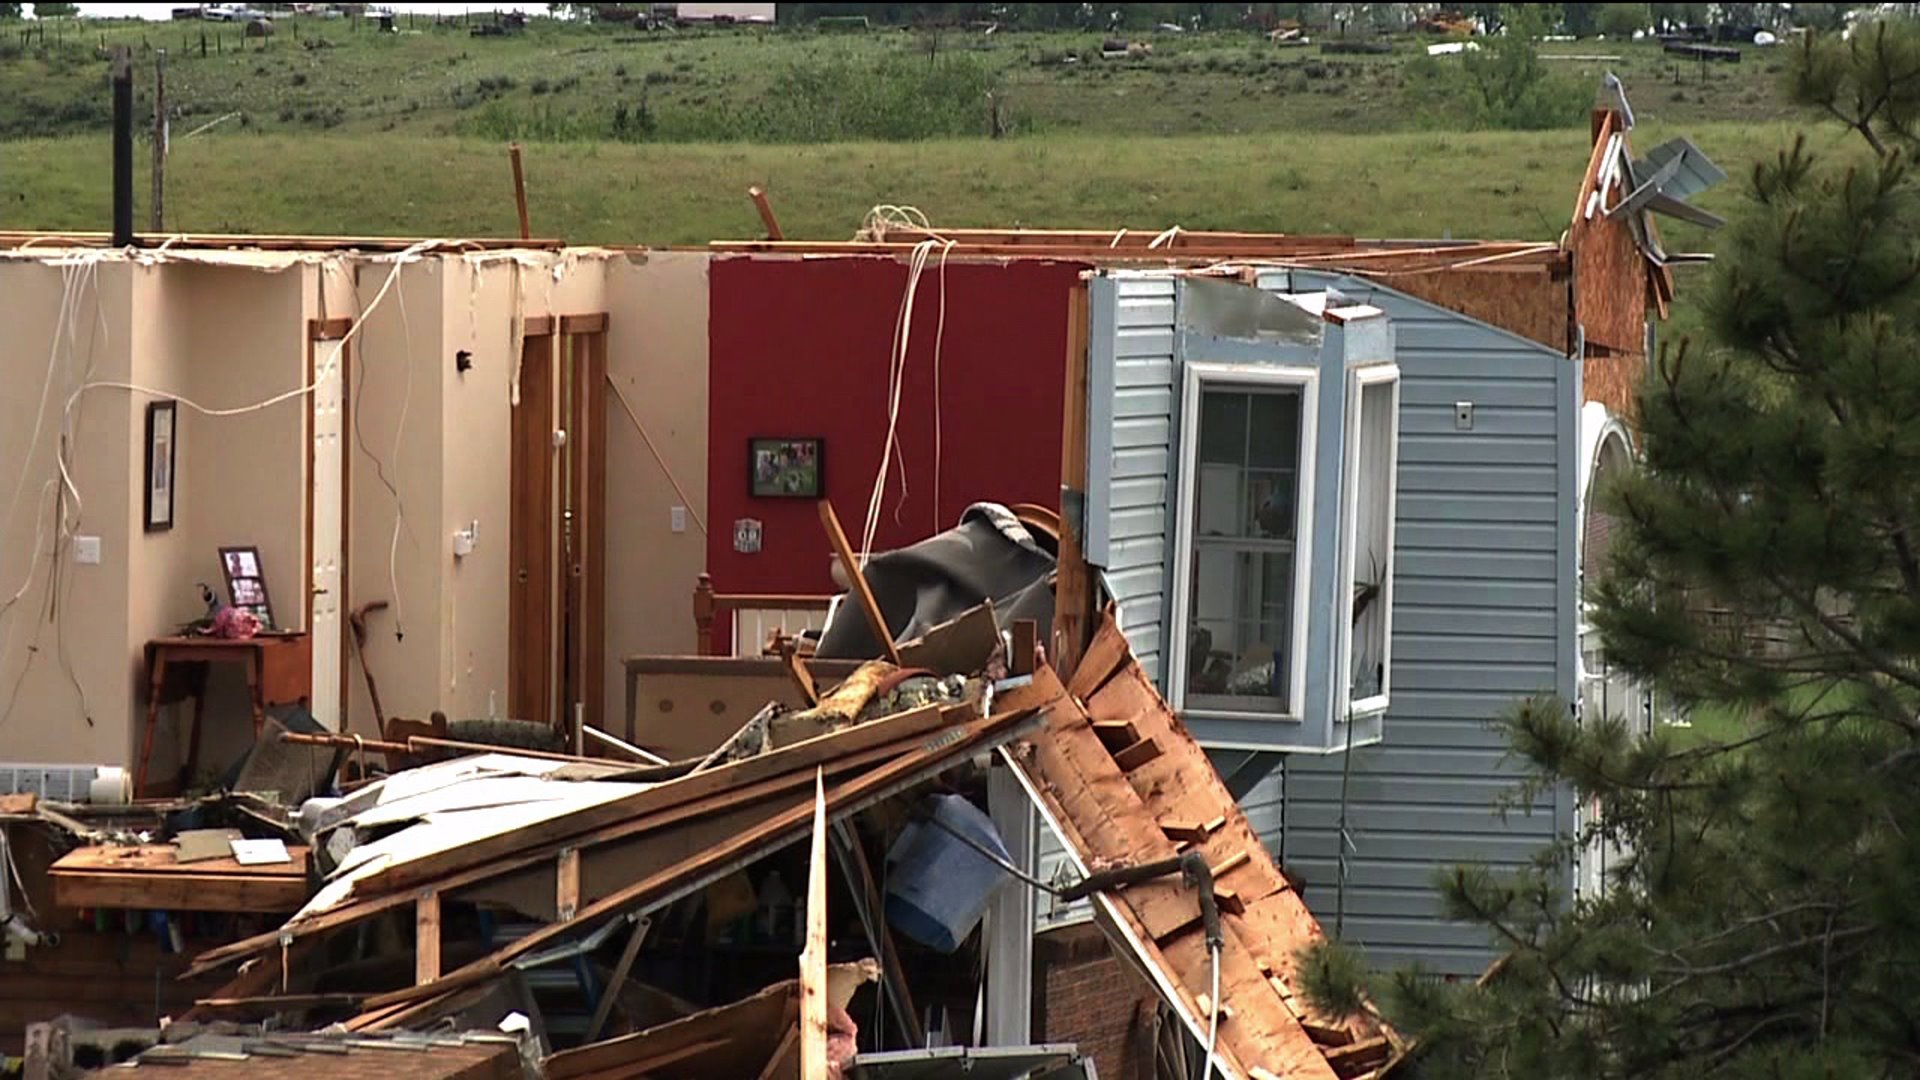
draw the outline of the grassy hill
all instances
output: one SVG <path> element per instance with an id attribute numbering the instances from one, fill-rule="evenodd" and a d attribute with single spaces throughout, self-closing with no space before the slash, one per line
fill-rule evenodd
<path id="1" fill-rule="evenodd" d="M 993 89 L 1015 134 L 1203 135 L 1299 131 L 1380 132 L 1462 126 L 1417 78 L 1427 60 L 1424 39 L 1400 38 L 1387 56 L 1324 56 L 1318 46 L 1283 48 L 1250 31 L 1155 32 L 1134 38 L 1154 48 L 1149 56 L 1105 61 L 1097 33 L 872 30 L 864 34 L 762 29 L 642 31 L 536 19 L 524 33 L 476 38 L 464 21 L 401 17 L 398 33 L 382 34 L 358 20 L 282 17 L 272 38 L 246 38 L 238 27 L 200 22 L 0 24 L 0 138 L 81 133 L 105 128 L 109 114 L 100 48 L 124 43 L 135 48 L 140 111 L 148 114 L 152 50 L 167 50 L 169 95 L 179 131 L 234 113 L 220 130 L 367 133 L 588 136 L 664 141 L 812 141 L 812 113 L 794 113 L 795 97 L 819 111 L 860 110 L 882 138 L 889 119 L 909 126 L 932 103 L 956 113 L 939 117 L 944 135 L 987 133 L 986 89 Z M 1670 60 L 1654 43 L 1582 41 L 1546 45 L 1551 68 L 1582 88 L 1594 86 L 1605 69 L 1621 75 L 1645 118 L 1684 124 L 1772 119 L 1783 109 L 1774 82 L 1781 60 L 1765 50 L 1749 50 L 1742 63 L 1706 66 Z"/>

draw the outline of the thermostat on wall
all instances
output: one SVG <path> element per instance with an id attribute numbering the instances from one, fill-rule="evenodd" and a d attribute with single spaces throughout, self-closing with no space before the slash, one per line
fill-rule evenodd
<path id="1" fill-rule="evenodd" d="M 758 553 L 762 545 L 762 524 L 758 519 L 744 518 L 734 522 L 734 550 L 739 553 L 747 554 Z"/>

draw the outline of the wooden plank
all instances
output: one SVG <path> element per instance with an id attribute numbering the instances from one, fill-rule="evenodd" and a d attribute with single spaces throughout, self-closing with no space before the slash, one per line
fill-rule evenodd
<path id="1" fill-rule="evenodd" d="M 1081 281 L 1069 293 L 1061 458 L 1062 489 L 1085 494 L 1088 475 L 1087 445 L 1089 301 L 1087 284 Z M 1055 589 L 1056 597 L 1055 615 L 1049 636 L 1052 665 L 1071 680 L 1087 644 L 1090 628 L 1086 619 L 1094 592 L 1081 544 L 1085 521 L 1064 524 L 1060 539 Z"/>
<path id="2" fill-rule="evenodd" d="M 901 655 L 883 615 L 864 577 L 864 570 L 853 551 L 830 501 L 822 498 L 818 504 L 818 513 L 829 540 L 840 562 L 870 629 L 883 648 L 885 657 L 896 665 L 901 664 Z"/>
<path id="3" fill-rule="evenodd" d="M 625 945 L 622 954 L 609 978 L 582 1040 L 583 1044 L 591 1044 L 597 1040 L 618 1000 L 620 990 L 626 982 L 651 925 L 651 918 L 644 916 L 636 921 Z"/>
<path id="4" fill-rule="evenodd" d="M 416 900 L 415 921 L 416 985 L 425 985 L 438 980 L 441 972 L 441 922 L 440 893 L 434 890 L 425 890 Z"/>
<path id="5" fill-rule="evenodd" d="M 499 836 L 484 839 L 428 859 L 415 860 L 369 875 L 356 885 L 356 892 L 378 893 L 404 888 L 512 853 L 581 834 L 605 824 L 635 819 L 723 793 L 735 799 L 746 797 L 752 784 L 784 776 L 792 783 L 804 783 L 804 772 L 857 752 L 889 745 L 939 729 L 965 711 L 929 706 L 821 735 L 751 758 L 663 783 L 635 795 Z"/>
<path id="6" fill-rule="evenodd" d="M 707 781 L 683 791 L 706 791 L 702 796 L 647 811 L 635 808 L 643 797 L 704 778 L 721 777 L 732 769 L 753 776 L 783 754 L 797 754 L 786 762 L 812 766 L 825 759 L 828 772 L 836 774 L 886 761 L 916 748 L 927 732 L 946 726 L 942 717 L 954 713 L 931 706 L 808 740 L 777 751 L 661 785 L 633 798 L 579 812 L 571 817 L 603 822 L 588 832 L 570 832 L 533 849 L 509 850 L 469 867 L 418 877 L 445 892 L 521 870 L 555 855 L 562 845 L 586 847 L 672 826 L 698 818 L 724 806 L 766 799 L 803 783 L 805 774 L 791 768 L 755 782 L 732 787 Z M 411 893 L 402 885 L 387 886 L 381 873 L 356 883 L 355 895 L 368 890 L 369 896 L 315 917 L 211 950 L 197 958 L 188 972 L 194 974 L 276 947 L 283 932 L 304 938 L 328 932 L 411 902 Z M 842 757 L 827 757 L 820 752 L 829 740 L 840 740 L 831 750 L 878 739 L 889 734 L 892 739 Z M 493 848 L 490 840 L 465 845 L 448 855 L 470 855 Z M 517 831 L 520 842 L 532 842 L 536 827 Z M 609 820 L 601 812 L 607 807 L 625 807 Z M 410 875 L 399 878 L 405 884 L 417 884 Z M 512 835 L 492 840 L 514 841 Z"/>
<path id="7" fill-rule="evenodd" d="M 1123 771 L 1130 772 L 1159 757 L 1161 753 L 1159 746 L 1152 738 L 1141 738 L 1136 742 L 1113 754 L 1114 761 Z"/>
<path id="8" fill-rule="evenodd" d="M 237 876 L 251 878 L 287 878 L 305 880 L 308 848 L 302 845 L 286 845 L 290 859 L 288 863 L 245 866 L 230 857 L 205 859 L 184 863 L 178 862 L 176 848 L 170 844 L 157 845 L 121 846 L 100 845 L 77 848 L 67 853 L 53 863 L 51 872 L 87 872 L 163 874 L 198 876 Z"/>
<path id="9" fill-rule="evenodd" d="M 768 198 L 764 190 L 757 186 L 750 186 L 747 193 L 755 206 L 766 232 L 766 240 L 779 241 L 786 239 L 772 209 Z"/>
<path id="10" fill-rule="evenodd" d="M 826 961 L 827 935 L 827 869 L 826 849 L 827 808 L 823 773 L 817 773 L 809 863 L 806 940 L 799 959 L 801 1072 L 803 1080 L 828 1080 L 827 982 Z"/>
<path id="11" fill-rule="evenodd" d="M 679 884 L 759 851 L 797 837 L 807 825 L 813 808 L 798 805 L 735 837 L 582 907 L 575 921 L 595 920 L 641 905 Z M 1032 715 L 1024 710 L 1004 713 L 967 725 L 959 734 L 865 772 L 836 786 L 828 796 L 829 807 L 857 806 L 914 778 L 939 772 L 1023 725 Z M 413 1002 L 491 978 L 513 960 L 545 946 L 574 928 L 569 924 L 550 924 L 448 975 L 432 986 L 399 990 L 370 1000 L 369 1007 L 377 1010 L 396 1003 Z M 405 1012 L 380 1020 L 380 1027 L 405 1019 Z"/>
<path id="12" fill-rule="evenodd" d="M 759 1080 L 772 1080 L 790 1073 L 797 1073 L 800 1035 L 799 1024 L 794 1024 L 787 1032 L 759 1075 Z"/>
<path id="13" fill-rule="evenodd" d="M 595 1080 L 632 1080 L 645 1077 L 658 1069 L 706 1054 L 726 1046 L 729 1040 L 723 1037 L 661 1051 L 595 1074 Z"/>
<path id="14" fill-rule="evenodd" d="M 152 872 L 52 871 L 55 905 L 65 908 L 115 908 L 151 910 L 210 911 L 280 914 L 295 912 L 307 901 L 308 891 L 304 877 L 200 873 L 174 874 Z"/>
<path id="15" fill-rule="evenodd" d="M 568 847 L 560 852 L 556 862 L 556 880 L 555 903 L 558 918 L 563 922 L 571 920 L 579 905 L 581 876 L 580 871 L 580 854 L 578 848 Z"/>
<path id="16" fill-rule="evenodd" d="M 1016 676 L 1031 675 L 1035 668 L 1038 648 L 1038 628 L 1034 620 L 1016 620 L 1012 627 L 1012 654 L 1009 658 L 1009 675 Z"/>
<path id="17" fill-rule="evenodd" d="M 609 316 L 604 312 L 565 315 L 559 316 L 559 331 L 563 334 L 586 334 L 603 332 L 607 329 Z"/>
<path id="18" fill-rule="evenodd" d="M 1131 656 L 1129 643 L 1118 627 L 1111 611 L 1105 611 L 1101 615 L 1085 654 L 1068 683 L 1069 692 L 1084 700 L 1092 697 Z"/>

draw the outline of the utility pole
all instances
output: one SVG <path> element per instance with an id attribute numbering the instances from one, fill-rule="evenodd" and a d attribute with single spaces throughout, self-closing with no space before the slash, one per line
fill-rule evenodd
<path id="1" fill-rule="evenodd" d="M 154 55 L 154 72 L 155 76 L 151 182 L 150 230 L 156 233 L 163 231 L 164 213 L 165 169 L 168 154 L 170 133 L 165 92 L 166 49 L 158 49 Z"/>

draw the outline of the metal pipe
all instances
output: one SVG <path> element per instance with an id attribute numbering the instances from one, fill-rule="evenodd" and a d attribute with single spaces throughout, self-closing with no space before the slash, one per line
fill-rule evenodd
<path id="1" fill-rule="evenodd" d="M 115 49 L 111 67 L 113 100 L 112 185 L 112 247 L 126 247 L 134 244 L 133 197 L 133 144 L 132 140 L 133 98 L 131 50 L 125 46 Z"/>
<path id="2" fill-rule="evenodd" d="M 644 762 L 655 765 L 665 765 L 672 764 L 666 758 L 629 743 L 604 731 L 583 724 L 581 730 L 586 734 L 605 744 L 627 753 Z"/>

